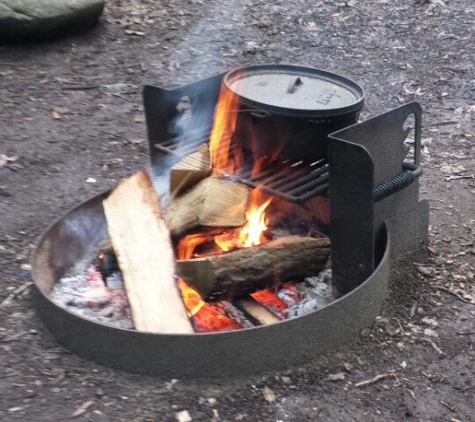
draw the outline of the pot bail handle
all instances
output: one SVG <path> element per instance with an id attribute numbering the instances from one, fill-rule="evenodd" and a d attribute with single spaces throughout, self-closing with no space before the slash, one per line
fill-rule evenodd
<path id="1" fill-rule="evenodd" d="M 303 84 L 303 82 L 300 77 L 294 77 L 290 82 L 287 89 L 287 93 L 291 93 L 290 94 L 294 93 L 297 87 Z"/>

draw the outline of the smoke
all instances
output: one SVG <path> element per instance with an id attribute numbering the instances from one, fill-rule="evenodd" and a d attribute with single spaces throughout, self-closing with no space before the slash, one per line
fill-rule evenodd
<path id="1" fill-rule="evenodd" d="M 229 53 L 228 41 L 231 34 L 234 39 L 240 39 L 240 23 L 244 21 L 244 3 L 238 0 L 231 0 L 215 4 L 206 12 L 204 17 L 191 29 L 186 38 L 175 48 L 170 57 L 170 66 L 178 69 L 173 71 L 179 84 L 191 81 L 190 76 L 199 78 L 222 72 L 226 64 L 226 57 Z"/>
<path id="2" fill-rule="evenodd" d="M 235 36 L 239 38 L 239 26 L 236 22 L 243 22 L 244 5 L 238 0 L 232 0 L 214 5 L 208 10 L 203 18 L 191 29 L 186 38 L 173 51 L 169 60 L 170 66 L 173 70 L 173 83 L 180 84 L 185 84 L 207 76 L 221 73 L 226 65 L 225 55 L 228 50 L 226 43 L 230 33 L 235 32 Z M 210 78 L 208 83 L 200 83 L 199 86 L 193 87 L 175 103 L 168 106 L 176 109 L 176 114 L 169 124 L 168 132 L 176 142 L 174 154 L 161 153 L 157 154 L 152 153 L 153 161 L 151 170 L 153 184 L 164 210 L 170 199 L 170 171 L 172 166 L 178 162 L 177 157 L 192 153 L 194 149 L 189 146 L 196 138 L 196 132 L 208 133 L 211 129 L 212 120 L 219 90 L 220 79 Z M 215 96 L 209 94 L 214 92 Z"/>

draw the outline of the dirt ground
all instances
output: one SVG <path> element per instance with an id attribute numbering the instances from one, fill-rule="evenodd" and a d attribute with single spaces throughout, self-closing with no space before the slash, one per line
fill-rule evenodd
<path id="1" fill-rule="evenodd" d="M 9 157 L 0 163 L 0 421 L 9 421 L 161 421 L 187 420 L 185 410 L 194 421 L 445 421 L 475 421 L 474 364 L 475 153 L 473 124 L 475 117 L 474 46 L 473 33 L 475 6 L 472 0 L 371 1 L 231 0 L 223 2 L 202 0 L 110 0 L 98 26 L 85 34 L 49 42 L 0 46 L 0 153 Z M 430 244 L 427 252 L 408 259 L 394 275 L 393 285 L 383 315 L 355 341 L 328 356 L 283 372 L 233 379 L 196 381 L 150 378 L 116 371 L 81 359 L 58 346 L 35 313 L 30 298 L 31 287 L 29 257 L 36 240 L 50 222 L 71 207 L 111 186 L 149 163 L 141 95 L 142 85 L 149 83 L 170 88 L 246 64 L 267 62 L 300 64 L 334 71 L 358 81 L 365 89 L 367 96 L 363 119 L 416 99 L 423 107 L 424 174 L 421 179 L 421 196 L 431 202 Z M 379 380 L 358 388 L 356 384 L 383 374 Z"/>

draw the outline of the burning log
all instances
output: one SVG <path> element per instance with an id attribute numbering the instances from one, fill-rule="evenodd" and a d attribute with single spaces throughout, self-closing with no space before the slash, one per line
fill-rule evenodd
<path id="1" fill-rule="evenodd" d="M 132 319 L 137 330 L 164 333 L 194 333 L 176 285 L 173 271 L 174 265 L 173 251 L 168 230 L 161 216 L 159 201 L 146 170 L 142 170 L 131 177 L 121 182 L 103 203 L 110 239 L 121 269 L 132 313 Z"/>
<path id="2" fill-rule="evenodd" d="M 170 186 L 171 196 L 175 197 L 181 194 L 209 176 L 211 172 L 210 167 L 209 149 L 207 144 L 204 144 L 196 151 L 183 159 L 172 167 L 170 177 Z"/>
<path id="3" fill-rule="evenodd" d="M 225 227 L 239 227 L 245 222 L 245 213 L 248 201 L 249 189 L 244 185 L 220 178 L 216 177 L 208 177 L 200 182 L 185 194 L 177 198 L 172 198 L 166 210 L 166 219 L 167 225 L 171 233 L 176 235 L 198 226 Z"/>
<path id="4" fill-rule="evenodd" d="M 252 297 L 248 295 L 233 301 L 234 306 L 235 306 L 249 316 L 256 325 L 266 325 L 275 323 L 281 320 L 272 312 Z"/>
<path id="5" fill-rule="evenodd" d="M 297 279 L 315 275 L 324 269 L 330 253 L 330 243 L 328 238 L 306 238 L 290 236 L 275 240 L 265 244 L 249 248 L 243 248 L 226 253 L 187 260 L 177 260 L 176 265 L 176 271 L 187 283 L 198 291 L 204 300 L 212 301 L 241 296 L 293 278 Z"/>

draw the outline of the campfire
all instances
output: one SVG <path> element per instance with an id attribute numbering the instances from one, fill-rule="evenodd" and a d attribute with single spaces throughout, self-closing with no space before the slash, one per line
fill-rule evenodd
<path id="1" fill-rule="evenodd" d="M 222 88 L 216 107 L 209 141 L 171 167 L 170 188 L 171 196 L 165 207 L 160 202 L 146 170 L 141 171 L 121 183 L 104 202 L 110 241 L 101 249 L 96 265 L 101 271 L 95 271 L 94 263 L 87 271 L 87 275 L 80 277 L 84 282 L 80 299 L 65 302 L 80 309 L 91 308 L 102 317 L 107 311 L 116 325 L 117 315 L 132 318 L 135 329 L 157 332 L 206 332 L 241 329 L 275 322 L 313 310 L 331 299 L 330 271 L 317 278 L 326 267 L 329 256 L 329 238 L 307 225 L 299 235 L 290 235 L 279 222 L 288 215 L 278 209 L 280 200 L 257 188 L 253 189 L 227 176 L 251 165 L 251 176 L 272 164 L 274 156 L 258 156 L 255 148 L 245 151 L 233 141 L 239 106 L 236 95 Z M 124 280 L 121 299 L 122 308 L 114 310 L 110 303 L 116 303 L 117 290 L 108 288 L 110 283 L 105 270 L 112 260 L 113 277 Z M 74 278 L 65 277 L 57 286 L 69 285 Z M 177 107 L 190 103 L 189 99 L 181 98 Z M 97 285 L 98 274 L 102 274 L 103 284 Z M 65 294 L 55 291 L 52 297 L 59 298 Z M 127 327 L 127 322 L 120 321 L 121 326 Z"/>
<path id="2" fill-rule="evenodd" d="M 231 376 L 294 366 L 337 347 L 357 335 L 379 315 L 387 289 L 390 261 L 418 248 L 428 237 L 428 202 L 418 200 L 421 140 L 421 107 L 412 102 L 357 124 L 364 97 L 363 91 L 355 82 L 329 72 L 291 65 L 258 65 L 232 71 L 170 90 L 149 86 L 144 87 L 144 101 L 152 165 L 119 183 L 116 188 L 88 200 L 56 221 L 43 235 L 33 257 L 33 275 L 38 293 L 38 307 L 49 329 L 63 346 L 97 362 L 135 372 L 173 377 Z M 413 155 L 407 155 L 407 118 L 414 116 Z"/>

